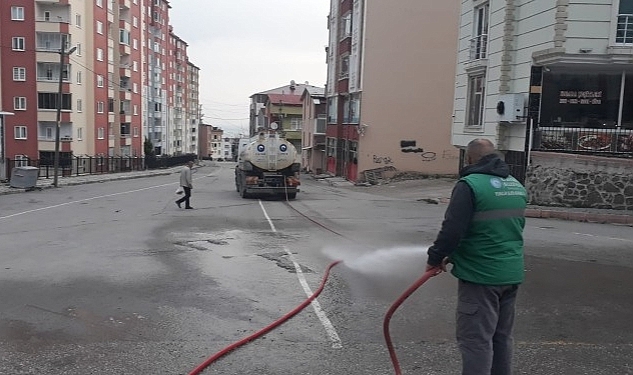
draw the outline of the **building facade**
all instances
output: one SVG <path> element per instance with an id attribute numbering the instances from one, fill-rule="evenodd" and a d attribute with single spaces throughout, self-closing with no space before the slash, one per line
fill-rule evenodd
<path id="1" fill-rule="evenodd" d="M 395 6 L 388 2 L 376 2 L 361 0 L 332 0 L 329 18 L 329 44 L 327 48 L 327 125 L 326 136 L 327 172 L 356 181 L 383 170 L 412 171 L 429 174 L 455 174 L 458 166 L 458 153 L 450 142 L 455 59 L 457 40 L 459 6 L 458 2 L 439 2 L 427 0 L 407 0 Z"/>
<path id="2" fill-rule="evenodd" d="M 305 88 L 301 97 L 302 103 L 302 146 L 301 150 L 302 160 L 302 166 L 304 170 L 311 173 L 320 174 L 324 172 L 327 163 L 325 151 L 326 113 L 326 104 L 324 88 Z"/>
<path id="3" fill-rule="evenodd" d="M 0 77 L 3 89 L 0 109 L 15 113 L 6 120 L 3 136 L 5 158 L 20 161 L 38 160 L 41 166 L 52 165 L 56 143 L 59 82 L 61 77 L 61 112 L 59 120 L 60 153 L 62 166 L 72 162 L 72 156 L 142 156 L 144 136 L 151 140 L 158 155 L 198 152 L 197 126 L 201 116 L 199 104 L 199 69 L 188 60 L 185 42 L 173 34 L 169 21 L 169 2 L 165 0 L 67 0 L 57 1 L 35 0 L 8 0 L 0 2 L 0 38 L 2 43 Z"/>
<path id="4" fill-rule="evenodd" d="M 633 0 L 592 1 L 502 0 L 462 2 L 455 98 L 455 114 L 452 133 L 453 144 L 463 148 L 472 138 L 483 137 L 491 139 L 504 154 L 518 177 L 524 178 L 531 150 L 612 156 L 631 156 L 633 147 Z"/>

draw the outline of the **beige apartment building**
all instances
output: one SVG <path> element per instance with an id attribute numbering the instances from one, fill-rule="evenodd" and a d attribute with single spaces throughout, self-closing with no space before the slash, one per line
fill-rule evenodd
<path id="1" fill-rule="evenodd" d="M 396 6 L 393 2 L 357 0 L 332 0 L 329 18 L 329 44 L 327 48 L 328 74 L 325 94 L 327 99 L 326 171 L 353 181 L 366 180 L 380 171 L 413 171 L 428 174 L 455 174 L 458 169 L 459 151 L 450 143 L 459 19 L 459 2 L 440 2 L 428 0 L 401 0 Z"/>

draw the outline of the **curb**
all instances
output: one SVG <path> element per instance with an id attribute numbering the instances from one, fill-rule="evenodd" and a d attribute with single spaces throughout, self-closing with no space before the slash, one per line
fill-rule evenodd
<path id="1" fill-rule="evenodd" d="M 578 212 L 558 210 L 527 208 L 525 212 L 526 217 L 534 218 L 555 219 L 571 221 L 594 223 L 627 225 L 633 226 L 633 215 L 612 214 L 585 212 Z"/>

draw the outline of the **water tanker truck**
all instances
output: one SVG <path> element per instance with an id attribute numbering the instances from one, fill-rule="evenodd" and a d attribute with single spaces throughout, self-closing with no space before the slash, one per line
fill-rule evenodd
<path id="1" fill-rule="evenodd" d="M 277 196 L 289 199 L 295 199 L 300 185 L 299 175 L 300 167 L 298 160 L 298 153 L 294 145 L 281 136 L 274 131 L 262 131 L 248 142 L 240 142 L 240 147 L 238 159 L 238 164 L 235 169 L 235 183 L 237 192 L 244 198 L 259 196 Z"/>

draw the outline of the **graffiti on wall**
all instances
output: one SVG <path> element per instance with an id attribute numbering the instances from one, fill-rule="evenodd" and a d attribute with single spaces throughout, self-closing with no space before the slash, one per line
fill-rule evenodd
<path id="1" fill-rule="evenodd" d="M 435 161 L 437 158 L 437 154 L 432 151 L 427 151 L 420 147 L 417 147 L 417 142 L 414 140 L 401 140 L 400 143 L 401 152 L 406 153 L 412 153 L 419 154 L 423 162 Z"/>
<path id="2" fill-rule="evenodd" d="M 387 156 L 383 156 L 373 155 L 373 162 L 376 164 L 380 164 L 389 165 L 393 164 L 391 157 Z"/>

